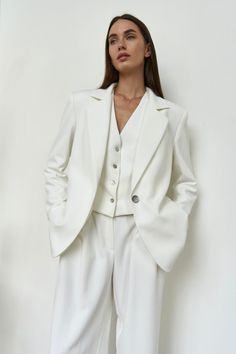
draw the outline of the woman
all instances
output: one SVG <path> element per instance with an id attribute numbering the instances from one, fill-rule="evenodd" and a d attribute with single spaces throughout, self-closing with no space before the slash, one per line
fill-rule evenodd
<path id="1" fill-rule="evenodd" d="M 62 117 L 60 128 L 50 152 L 45 170 L 47 199 L 47 207 L 52 255 L 59 258 L 59 264 L 52 325 L 50 354 L 111 354 L 110 335 L 113 300 L 117 316 L 115 350 L 117 354 L 158 354 L 161 307 L 166 273 L 170 271 L 182 250 L 186 239 L 189 215 L 197 196 L 197 186 L 193 172 L 189 150 L 187 124 L 187 112 L 181 107 L 163 98 L 154 47 L 149 31 L 143 23 L 131 14 L 114 17 L 109 26 L 106 39 L 106 70 L 104 80 L 100 88 L 73 92 L 70 96 Z"/>

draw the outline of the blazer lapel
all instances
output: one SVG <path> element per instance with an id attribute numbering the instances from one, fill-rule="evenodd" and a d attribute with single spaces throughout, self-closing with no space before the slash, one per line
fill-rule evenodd
<path id="1" fill-rule="evenodd" d="M 154 153 L 157 148 L 166 129 L 168 121 L 167 117 L 160 111 L 169 108 L 168 104 L 160 97 L 156 96 L 152 90 L 148 87 L 146 87 L 149 98 L 145 111 L 145 115 L 137 146 L 131 183 L 131 192 L 132 192 L 140 179 Z M 115 84 L 114 82 L 106 89 L 97 89 L 90 95 L 91 99 L 88 108 L 88 123 L 89 135 L 91 143 L 91 147 L 94 170 L 94 174 L 95 182 L 97 183 L 101 174 L 105 155 L 109 129 L 112 91 Z"/>
<path id="2" fill-rule="evenodd" d="M 157 148 L 166 129 L 168 122 L 167 116 L 160 112 L 165 109 L 169 108 L 162 98 L 155 95 L 153 91 L 148 87 L 146 87 L 149 97 L 147 105 L 145 110 L 145 114 L 143 124 L 140 131 L 140 135 L 137 144 L 131 183 L 131 194 L 140 179 L 153 155 Z"/>
<path id="3" fill-rule="evenodd" d="M 88 125 L 90 144 L 92 156 L 93 161 L 92 162 L 94 173 L 91 177 L 95 179 L 96 184 L 100 177 L 102 170 L 104 160 L 105 156 L 106 148 L 108 138 L 110 118 L 111 102 L 111 95 L 114 84 L 112 84 L 106 89 L 96 89 L 90 96 L 91 98 L 88 107 Z"/>

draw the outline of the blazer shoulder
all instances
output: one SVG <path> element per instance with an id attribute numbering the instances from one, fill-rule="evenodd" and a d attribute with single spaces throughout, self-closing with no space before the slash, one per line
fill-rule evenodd
<path id="1" fill-rule="evenodd" d="M 182 106 L 176 103 L 165 98 L 159 97 L 159 98 L 161 101 L 161 103 L 169 107 L 169 110 L 171 114 L 177 118 L 182 116 L 186 114 L 187 114 L 187 109 Z"/>
<path id="2" fill-rule="evenodd" d="M 75 101 L 80 101 L 87 98 L 88 97 L 93 93 L 94 89 L 89 89 L 89 88 L 87 89 L 79 89 L 71 91 L 70 96 L 74 98 L 72 99 Z"/>
<path id="3" fill-rule="evenodd" d="M 88 88 L 86 89 L 73 90 L 71 93 L 71 94 L 75 100 L 81 100 L 85 99 L 94 95 L 96 96 L 98 94 L 102 94 L 103 91 L 104 93 L 104 89 L 92 88 Z"/>

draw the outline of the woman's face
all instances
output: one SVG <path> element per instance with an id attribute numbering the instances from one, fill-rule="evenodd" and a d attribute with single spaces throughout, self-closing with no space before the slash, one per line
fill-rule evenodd
<path id="1" fill-rule="evenodd" d="M 144 39 L 140 31 L 138 26 L 133 22 L 129 20 L 124 19 L 120 19 L 114 23 L 110 29 L 108 36 L 109 50 L 109 54 L 111 58 L 112 63 L 115 69 L 121 73 L 125 73 L 140 69 L 144 70 L 143 69 L 144 63 L 144 57 L 150 56 L 149 44 L 145 44 Z M 121 53 L 125 53 L 129 56 L 118 58 Z"/>

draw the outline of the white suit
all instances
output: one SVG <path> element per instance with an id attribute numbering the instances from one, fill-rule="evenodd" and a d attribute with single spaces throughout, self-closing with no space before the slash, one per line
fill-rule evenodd
<path id="1" fill-rule="evenodd" d="M 169 272 L 184 247 L 187 235 L 188 225 L 188 216 L 197 197 L 197 185 L 193 171 L 190 155 L 187 126 L 187 112 L 181 107 L 167 100 L 155 95 L 151 89 L 147 87 L 150 97 L 146 113 L 147 118 L 144 123 L 138 142 L 132 177 L 130 198 L 134 204 L 134 219 L 144 243 L 155 261 L 164 271 Z M 71 244 L 79 233 L 92 211 L 92 207 L 102 170 L 107 141 L 113 83 L 106 89 L 98 89 L 82 90 L 71 94 L 62 117 L 59 130 L 50 152 L 46 167 L 44 171 L 46 178 L 47 201 L 46 205 L 49 222 L 49 229 L 52 257 L 58 256 Z"/>
<path id="2" fill-rule="evenodd" d="M 63 115 L 60 128 L 51 150 L 45 171 L 47 194 L 47 207 L 53 256 L 59 256 L 59 265 L 51 331 L 50 354 L 111 354 L 110 335 L 113 300 L 115 304 L 117 317 L 115 354 L 158 354 L 161 310 L 166 271 L 170 271 L 184 245 L 187 231 L 188 215 L 196 198 L 196 183 L 193 175 L 188 144 L 186 111 L 174 104 L 157 96 L 146 86 L 146 93 L 120 134 L 117 128 L 112 91 L 114 83 L 105 90 L 87 90 L 71 94 Z"/>

